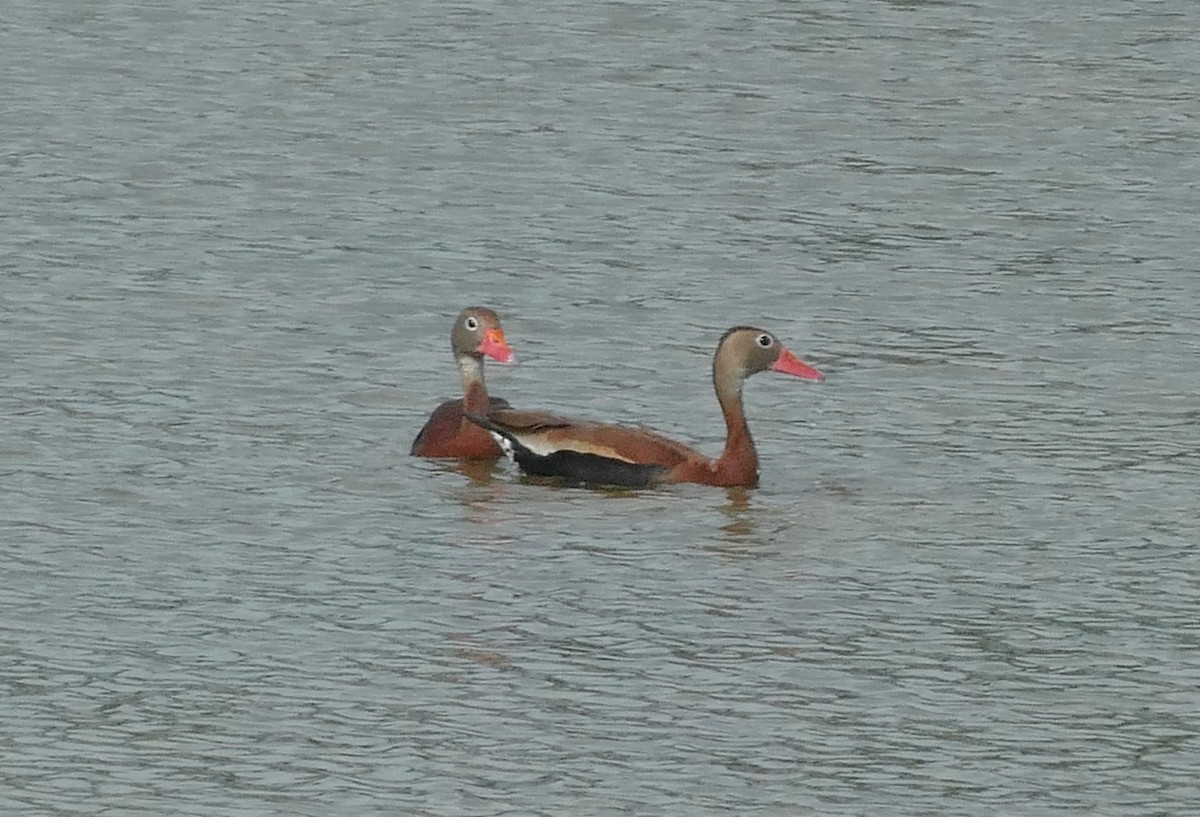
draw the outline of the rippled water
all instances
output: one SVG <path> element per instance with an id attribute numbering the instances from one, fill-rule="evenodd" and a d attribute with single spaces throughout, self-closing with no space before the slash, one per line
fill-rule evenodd
<path id="1" fill-rule="evenodd" d="M 1191 3 L 771 3 L 467 3 L 19 4 L 0 29 L 7 80 L 0 227 L 0 417 L 0 683 L 0 810 L 15 814 L 864 814 L 1183 814 L 1200 808 L 1200 559 L 1197 555 L 1200 283 L 1197 17 Z M 431 408 L 457 388 L 447 346 L 452 315 L 476 301 L 500 310 L 520 365 L 488 369 L 492 391 L 520 405 L 650 425 L 717 453 L 723 432 L 706 377 L 716 337 L 733 323 L 763 324 L 830 377 L 821 387 L 762 375 L 746 389 L 764 477 L 752 492 L 689 487 L 634 493 L 558 489 L 523 481 L 507 466 L 465 466 L 407 458 L 408 444 Z"/>

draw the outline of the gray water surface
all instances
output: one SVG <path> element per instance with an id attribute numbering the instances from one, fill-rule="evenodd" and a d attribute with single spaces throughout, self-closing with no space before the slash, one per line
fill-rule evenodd
<path id="1" fill-rule="evenodd" d="M 1199 433 L 1200 16 L 1189 0 L 977 4 L 957 2 L 323 3 L 17 3 L 0 27 L 5 82 L 0 173 L 0 812 L 25 815 L 726 815 L 1173 815 L 1200 812 Z M 760 324 L 829 376 L 823 386 L 762 374 L 746 387 L 764 477 L 754 491 L 685 486 L 635 493 L 558 488 L 522 480 L 511 467 L 417 461 L 406 450 L 430 410 L 458 389 L 447 345 L 452 316 L 472 302 L 497 308 L 520 363 L 488 368 L 491 390 L 518 405 L 654 427 L 716 455 L 724 432 L 708 380 L 711 350 L 729 325 Z"/>

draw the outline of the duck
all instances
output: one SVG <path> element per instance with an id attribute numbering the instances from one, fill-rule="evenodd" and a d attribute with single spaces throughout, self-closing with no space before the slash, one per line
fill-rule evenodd
<path id="1" fill-rule="evenodd" d="M 759 480 L 759 461 L 743 408 L 743 384 L 749 376 L 768 370 L 812 381 L 822 381 L 825 375 L 796 356 L 770 331 L 750 326 L 736 326 L 723 333 L 713 357 L 712 383 L 728 430 L 722 455 L 714 459 L 687 445 L 645 428 L 566 418 L 548 412 L 516 410 L 508 406 L 490 407 L 485 411 L 468 408 L 466 417 L 489 432 L 526 475 L 556 478 L 571 484 L 633 488 L 645 488 L 677 483 L 692 483 L 722 487 L 755 487 Z"/>
<path id="2" fill-rule="evenodd" d="M 505 452 L 490 434 L 468 418 L 469 413 L 488 413 L 512 408 L 505 399 L 489 396 L 484 379 L 483 361 L 486 356 L 501 363 L 511 363 L 515 356 L 507 342 L 498 314 L 488 307 L 472 306 L 463 310 L 456 318 L 451 333 L 451 347 L 463 389 L 463 398 L 444 402 L 434 410 L 412 443 L 410 455 L 428 458 L 454 458 L 474 460 L 499 459 Z"/>

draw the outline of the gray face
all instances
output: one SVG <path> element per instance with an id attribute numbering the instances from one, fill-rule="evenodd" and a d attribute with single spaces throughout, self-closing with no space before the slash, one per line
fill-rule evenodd
<path id="1" fill-rule="evenodd" d="M 717 354 L 716 367 L 718 371 L 725 369 L 744 377 L 770 369 L 779 357 L 782 345 L 774 335 L 764 330 L 750 327 L 741 327 L 728 333 L 721 344 Z"/>
<path id="2" fill-rule="evenodd" d="M 775 363 L 779 356 L 782 345 L 773 334 L 763 331 L 752 333 L 751 341 L 753 350 L 748 356 L 748 375 L 767 370 Z"/>
<path id="3" fill-rule="evenodd" d="M 499 318 L 493 310 L 483 307 L 468 307 L 458 317 L 453 328 L 451 338 L 454 355 L 466 355 L 481 359 L 480 347 L 487 332 L 501 328 Z"/>

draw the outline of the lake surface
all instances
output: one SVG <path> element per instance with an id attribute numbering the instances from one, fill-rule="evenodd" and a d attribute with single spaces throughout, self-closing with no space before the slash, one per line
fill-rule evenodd
<path id="1" fill-rule="evenodd" d="M 1173 815 L 1200 812 L 1200 276 L 1200 17 L 1193 2 L 957 2 L 301 3 L 17 3 L 0 29 L 5 79 L 0 209 L 0 695 L 0 812 L 25 815 L 862 815 Z M 686 486 L 636 493 L 559 488 L 522 480 L 509 464 L 467 466 L 408 458 L 408 445 L 432 408 L 458 389 L 447 345 L 452 316 L 472 302 L 497 308 L 520 363 L 487 370 L 492 391 L 519 405 L 651 426 L 717 454 L 724 432 L 707 377 L 716 339 L 731 324 L 763 325 L 829 377 L 821 386 L 762 374 L 746 386 L 763 483 L 748 492 Z"/>

